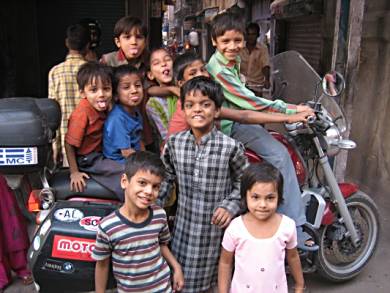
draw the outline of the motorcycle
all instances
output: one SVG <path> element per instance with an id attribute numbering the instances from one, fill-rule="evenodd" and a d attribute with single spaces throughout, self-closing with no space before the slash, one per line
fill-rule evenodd
<path id="1" fill-rule="evenodd" d="M 273 60 L 273 74 L 278 97 L 285 99 L 298 99 L 302 97 L 315 96 L 308 104 L 312 106 L 317 115 L 306 124 L 300 123 L 286 124 L 286 134 L 271 132 L 289 151 L 302 192 L 302 200 L 305 205 L 307 221 L 305 228 L 319 246 L 319 250 L 315 252 L 302 252 L 301 257 L 305 272 L 317 272 L 327 279 L 336 282 L 349 280 L 361 272 L 375 251 L 379 240 L 380 226 L 377 206 L 370 197 L 358 189 L 357 185 L 350 183 L 338 183 L 329 162 L 329 157 L 335 156 L 340 149 L 353 149 L 356 143 L 341 138 L 346 129 L 346 122 L 344 114 L 332 96 L 340 94 L 344 86 L 344 80 L 340 74 L 336 74 L 334 79 L 328 79 L 323 82 L 307 62 L 296 52 L 289 51 L 275 56 Z M 59 123 L 60 110 L 56 102 L 46 99 L 12 98 L 0 100 L 0 171 L 10 180 L 12 176 L 26 176 L 28 182 L 32 183 L 30 178 L 39 174 L 39 184 L 37 189 L 32 190 L 27 200 L 24 196 L 20 201 L 22 209 L 27 205 L 36 215 L 37 228 L 28 255 L 37 291 L 44 292 L 56 292 L 67 291 L 74 292 L 94 290 L 94 262 L 91 257 L 99 221 L 118 207 L 119 203 L 112 192 L 91 179 L 87 180 L 87 188 L 81 193 L 69 191 L 69 174 L 67 169 L 53 170 L 48 169 L 51 156 L 51 143 Z M 247 149 L 246 154 L 250 162 L 256 162 L 261 159 L 254 153 Z M 108 287 L 113 289 L 115 282 L 111 272 Z M 334 85 L 329 85 L 329 80 L 334 80 Z M 297 77 L 305 79 L 298 81 L 293 80 Z"/>
<path id="2" fill-rule="evenodd" d="M 303 264 L 304 272 L 317 272 L 325 278 L 334 282 L 346 281 L 356 276 L 361 272 L 376 250 L 379 239 L 380 227 L 378 209 L 373 200 L 353 183 L 338 183 L 328 158 L 334 157 L 341 149 L 350 150 L 356 147 L 356 143 L 350 140 L 343 139 L 342 135 L 347 129 L 347 123 L 343 112 L 335 100 L 341 93 L 345 85 L 342 75 L 336 72 L 329 73 L 321 80 L 317 74 L 298 52 L 289 51 L 277 55 L 273 58 L 274 76 L 278 98 L 289 99 L 296 103 L 302 102 L 302 97 L 314 95 L 314 99 L 306 103 L 315 110 L 315 117 L 311 117 L 306 124 L 300 122 L 285 125 L 286 135 L 271 130 L 272 135 L 287 148 L 293 162 L 302 193 L 302 198 L 305 208 L 307 223 L 305 227 L 306 231 L 311 234 L 319 246 L 319 250 L 315 252 L 301 252 L 301 260 Z M 251 162 L 257 162 L 262 159 L 248 149 L 247 156 Z"/>
<path id="3" fill-rule="evenodd" d="M 36 230 L 27 256 L 34 279 L 36 290 L 40 292 L 69 292 L 90 291 L 94 290 L 94 273 L 95 263 L 91 256 L 91 252 L 95 244 L 97 227 L 100 220 L 119 207 L 119 203 L 114 193 L 92 179 L 88 179 L 86 191 L 80 193 L 69 191 L 69 171 L 65 169 L 49 169 L 52 153 L 51 145 L 60 122 L 61 112 L 58 104 L 54 100 L 30 98 L 9 98 L 0 100 L 0 171 L 6 178 L 9 186 L 13 189 L 22 212 L 29 220 L 36 220 Z M 107 288 L 115 288 L 115 281 L 111 271 Z"/>

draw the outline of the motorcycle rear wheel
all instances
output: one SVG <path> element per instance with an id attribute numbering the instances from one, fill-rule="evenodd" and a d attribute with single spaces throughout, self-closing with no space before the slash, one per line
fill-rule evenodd
<path id="1" fill-rule="evenodd" d="M 333 282 L 341 282 L 349 280 L 355 277 L 361 272 L 372 256 L 376 249 L 379 239 L 380 231 L 379 214 L 377 206 L 369 196 L 361 191 L 358 191 L 350 197 L 346 199 L 347 206 L 361 240 L 357 247 L 354 247 L 350 238 L 344 235 L 347 230 L 343 224 L 334 224 L 325 226 L 319 231 L 320 245 L 316 258 L 318 273 L 323 277 Z"/>

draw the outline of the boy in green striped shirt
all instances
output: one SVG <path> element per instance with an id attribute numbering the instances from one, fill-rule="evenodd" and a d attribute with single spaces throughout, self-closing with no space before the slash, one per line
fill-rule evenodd
<path id="1" fill-rule="evenodd" d="M 256 96 L 253 92 L 246 88 L 244 83 L 240 80 L 240 59 L 239 54 L 244 45 L 244 40 L 245 26 L 240 16 L 232 13 L 224 13 L 218 15 L 213 19 L 211 31 L 213 45 L 217 49 L 210 59 L 206 67 L 211 76 L 222 86 L 225 98 L 224 107 L 236 109 L 262 111 L 274 113 L 293 114 L 307 111 L 309 115 L 313 113 L 309 106 L 288 104 L 280 100 L 273 101 Z M 318 249 L 309 235 L 302 230 L 302 225 L 306 222 L 306 218 L 300 196 L 300 190 L 296 176 L 294 167 L 286 148 L 276 140 L 260 125 L 247 125 L 227 120 L 223 120 L 221 126 L 224 133 L 243 143 L 245 147 L 251 149 L 264 159 L 279 169 L 283 175 L 284 183 L 284 189 L 283 193 L 284 201 L 280 208 L 280 211 L 296 221 L 298 236 L 298 248 L 309 250 L 314 250 Z"/>

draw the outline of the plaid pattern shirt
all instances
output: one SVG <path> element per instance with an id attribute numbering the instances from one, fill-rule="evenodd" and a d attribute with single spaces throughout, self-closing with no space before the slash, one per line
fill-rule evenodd
<path id="1" fill-rule="evenodd" d="M 80 100 L 79 90 L 76 78 L 79 68 L 87 61 L 80 55 L 75 55 L 67 55 L 65 61 L 53 67 L 50 71 L 48 77 L 48 92 L 49 98 L 54 99 L 59 103 L 62 114 L 60 127 L 57 132 L 56 139 L 54 144 L 58 151 L 61 151 L 65 162 L 66 157 L 64 141 L 68 126 L 68 120 L 72 112 L 76 107 Z"/>
<path id="2" fill-rule="evenodd" d="M 240 183 L 242 174 L 248 163 L 244 154 L 244 148 L 240 143 L 230 138 L 214 128 L 210 133 L 204 136 L 198 145 L 191 131 L 181 132 L 175 135 L 170 136 L 165 146 L 162 157 L 166 169 L 167 177 L 161 188 L 159 200 L 163 203 L 167 197 L 174 182 L 178 183 L 178 202 L 171 246 L 172 251 L 183 268 L 185 279 L 185 289 L 181 292 L 192 292 L 197 293 L 206 291 L 216 284 L 217 278 L 217 269 L 222 237 L 224 231 L 210 222 L 216 208 L 221 207 L 229 211 L 232 216 L 236 216 L 240 210 Z"/>
<path id="3" fill-rule="evenodd" d="M 255 95 L 252 91 L 248 89 L 240 79 L 240 58 L 238 55 L 235 61 L 229 61 L 217 50 L 210 59 L 206 67 L 211 76 L 222 86 L 225 99 L 224 106 L 228 108 L 242 109 L 259 111 L 278 112 L 288 114 L 296 114 L 296 105 L 288 104 L 281 100 L 276 100 L 272 101 Z M 222 120 L 221 126 L 224 133 L 230 136 L 233 121 L 227 120 Z"/>

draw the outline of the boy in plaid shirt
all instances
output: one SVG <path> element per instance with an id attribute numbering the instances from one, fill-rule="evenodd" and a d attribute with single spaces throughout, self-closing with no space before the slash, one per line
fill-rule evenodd
<path id="1" fill-rule="evenodd" d="M 62 160 L 62 164 L 65 168 L 69 166 L 66 155 L 65 148 L 65 135 L 67 131 L 68 120 L 72 112 L 76 107 L 80 100 L 80 94 L 76 78 L 78 70 L 86 62 L 85 57 L 89 50 L 90 38 L 90 34 L 89 30 L 79 23 L 75 25 L 70 25 L 67 29 L 66 46 L 68 49 L 68 53 L 64 62 L 58 64 L 51 69 L 48 76 L 48 97 L 56 100 L 59 104 L 61 109 L 62 115 L 60 128 L 57 131 L 56 139 L 53 145 L 53 159 L 55 163 L 60 163 Z"/>
<path id="2" fill-rule="evenodd" d="M 169 137 L 163 152 L 162 159 L 166 168 L 167 178 L 162 187 L 159 198 L 162 203 L 169 193 L 175 180 L 179 189 L 177 211 L 174 226 L 171 246 L 172 252 L 182 266 L 185 278 L 185 285 L 182 292 L 207 292 L 216 286 L 217 276 L 217 269 L 223 230 L 240 211 L 240 181 L 241 175 L 248 164 L 241 144 L 216 129 L 213 120 L 218 117 L 223 99 L 221 87 L 210 79 L 200 75 L 184 83 L 180 97 L 186 120 L 190 126 L 190 130 L 178 133 Z"/>

